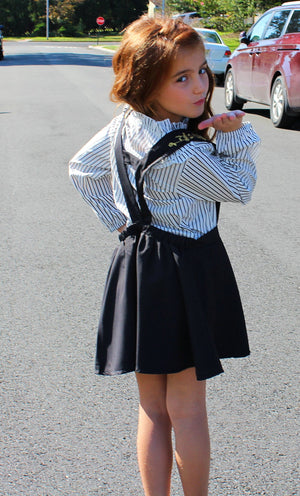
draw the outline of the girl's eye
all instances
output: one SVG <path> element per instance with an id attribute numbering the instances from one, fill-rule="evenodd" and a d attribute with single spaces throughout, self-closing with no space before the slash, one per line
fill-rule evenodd
<path id="1" fill-rule="evenodd" d="M 177 79 L 177 82 L 183 82 L 187 81 L 188 77 L 185 75 L 181 76 Z"/>
<path id="2" fill-rule="evenodd" d="M 206 68 L 202 68 L 199 70 L 199 74 L 202 75 L 206 74 L 207 72 L 207 68 L 205 67 Z"/>

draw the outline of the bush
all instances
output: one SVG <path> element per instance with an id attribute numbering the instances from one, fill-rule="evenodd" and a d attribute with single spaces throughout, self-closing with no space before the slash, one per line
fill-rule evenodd
<path id="1" fill-rule="evenodd" d="M 79 32 L 78 26 L 75 26 L 71 24 L 65 24 L 61 26 L 56 30 L 56 35 L 60 37 L 78 37 L 82 36 L 82 32 L 80 30 Z"/>
<path id="2" fill-rule="evenodd" d="M 46 26 L 45 22 L 41 22 L 37 24 L 36 25 L 33 30 L 31 34 L 33 36 L 45 36 L 46 30 Z"/>
<path id="3" fill-rule="evenodd" d="M 225 16 L 212 17 L 206 20 L 205 25 L 206 28 L 214 29 L 222 32 L 227 31 L 231 31 L 235 32 L 242 31 L 245 29 L 243 18 L 234 14 L 229 15 L 225 17 Z"/>

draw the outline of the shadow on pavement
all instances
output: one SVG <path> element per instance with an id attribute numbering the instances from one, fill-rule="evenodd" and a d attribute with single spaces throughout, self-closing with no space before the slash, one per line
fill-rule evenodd
<path id="1" fill-rule="evenodd" d="M 59 53 L 55 52 L 53 53 L 38 53 L 28 54 L 6 55 L 0 64 L 1 67 L 6 66 L 13 66 L 17 65 L 21 66 L 40 65 L 75 65 L 88 66 L 111 67 L 112 63 L 112 56 L 104 54 L 83 54 L 65 53 L 67 52 Z"/>
<path id="2" fill-rule="evenodd" d="M 266 109 L 258 108 L 254 108 L 256 109 L 250 108 L 252 109 L 247 108 L 243 108 L 243 111 L 247 114 L 260 115 L 260 116 L 265 118 L 270 119 L 270 111 L 268 107 L 264 108 Z"/>
<path id="3" fill-rule="evenodd" d="M 254 108 L 248 109 L 243 109 L 246 113 L 247 114 L 260 115 L 260 116 L 268 119 L 269 121 L 270 119 L 270 111 L 268 107 L 265 108 L 267 109 L 252 109 Z M 289 130 L 300 131 L 300 118 L 298 117 L 299 118 L 295 118 L 294 122 L 292 122 L 288 128 Z"/>

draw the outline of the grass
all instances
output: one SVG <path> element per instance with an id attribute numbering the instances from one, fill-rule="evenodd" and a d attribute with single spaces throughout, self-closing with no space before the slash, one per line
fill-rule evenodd
<path id="1" fill-rule="evenodd" d="M 239 33 L 219 32 L 220 35 L 224 43 L 229 47 L 232 52 L 238 47 L 240 43 L 239 40 Z M 111 45 L 106 47 L 102 45 L 103 48 L 108 48 L 112 50 L 116 50 L 118 46 L 111 46 Z M 99 42 L 103 43 L 104 42 L 108 40 L 103 40 L 103 41 L 99 39 Z"/>
<path id="2" fill-rule="evenodd" d="M 3 41 L 20 41 L 29 40 L 32 42 L 45 42 L 49 41 L 54 42 L 92 42 L 96 40 L 103 43 L 108 42 L 117 42 L 121 41 L 121 35 L 113 35 L 99 36 L 98 39 L 95 34 L 94 36 L 84 37 L 49 37 L 49 40 L 45 37 L 5 37 Z"/>
<path id="3" fill-rule="evenodd" d="M 99 46 L 99 48 L 107 49 L 110 50 L 115 51 L 119 48 L 118 47 L 117 45 L 97 45 L 95 46 Z"/>
<path id="4" fill-rule="evenodd" d="M 97 40 L 98 43 L 115 42 L 121 42 L 122 36 L 120 35 L 115 34 L 111 35 L 99 36 L 97 39 L 97 36 L 83 37 L 77 37 L 79 38 L 71 37 L 49 37 L 49 40 L 45 37 L 5 37 L 3 41 L 12 41 L 29 40 L 33 42 L 44 42 L 48 41 L 55 42 L 93 42 Z M 239 45 L 239 33 L 219 32 L 225 44 L 229 46 L 232 51 Z"/>
<path id="5" fill-rule="evenodd" d="M 229 47 L 232 52 L 238 47 L 240 43 L 239 40 L 239 33 L 219 32 L 220 35 L 224 43 Z"/>
<path id="6" fill-rule="evenodd" d="M 89 42 L 93 44 L 101 45 L 103 48 L 107 48 L 111 50 L 115 50 L 119 47 L 116 45 L 111 45 L 105 46 L 105 43 L 110 42 L 115 42 L 119 43 L 123 36 L 114 34 L 114 35 L 99 36 L 99 39 L 95 36 L 78 38 L 72 37 L 49 37 L 49 40 L 45 37 L 25 37 L 21 38 L 13 37 L 6 37 L 3 41 L 16 41 L 29 40 L 32 42 L 70 42 L 74 43 L 79 42 Z M 218 32 L 222 38 L 224 43 L 229 47 L 232 52 L 239 46 L 239 33 L 223 32 Z"/>

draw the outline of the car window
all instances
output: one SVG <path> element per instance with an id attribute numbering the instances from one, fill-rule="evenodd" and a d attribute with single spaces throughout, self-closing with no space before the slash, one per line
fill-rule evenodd
<path id="1" fill-rule="evenodd" d="M 259 41 L 262 37 L 264 33 L 266 27 L 270 19 L 274 12 L 270 12 L 257 21 L 257 22 L 253 27 L 249 34 L 249 41 L 251 42 L 255 42 Z"/>
<path id="2" fill-rule="evenodd" d="M 299 33 L 300 31 L 300 10 L 296 10 L 293 14 L 289 23 L 286 30 L 286 33 Z"/>
<path id="3" fill-rule="evenodd" d="M 281 11 L 275 12 L 275 13 L 268 27 L 264 36 L 264 39 L 272 39 L 280 37 L 283 29 L 286 23 L 288 17 L 290 13 L 290 10 L 283 10 Z"/>
<path id="4" fill-rule="evenodd" d="M 207 42 L 212 43 L 216 43 L 221 44 L 221 41 L 217 33 L 213 33 L 201 32 L 201 34 Z"/>

